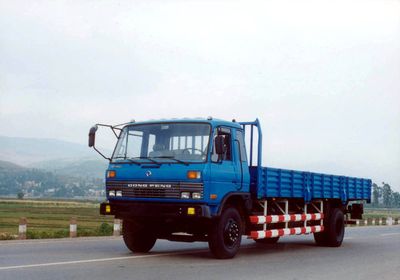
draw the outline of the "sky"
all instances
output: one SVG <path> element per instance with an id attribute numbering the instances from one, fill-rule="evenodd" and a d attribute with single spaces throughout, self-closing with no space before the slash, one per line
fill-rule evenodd
<path id="1" fill-rule="evenodd" d="M 211 116 L 228 120 L 249 121 L 259 117 L 263 130 L 263 165 L 371 178 L 379 184 L 384 181 L 400 191 L 400 1 L 371 0 L 355 1 L 174 1 L 170 0 L 156 1 L 14 1 L 0 0 L 0 135 L 59 139 L 86 144 L 89 127 L 96 123 L 118 124 L 134 119 L 139 121 L 148 119 Z"/>

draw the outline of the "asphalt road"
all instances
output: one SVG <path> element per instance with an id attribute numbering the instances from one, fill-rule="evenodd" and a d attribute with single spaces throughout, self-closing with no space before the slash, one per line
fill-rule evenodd
<path id="1" fill-rule="evenodd" d="M 217 260 L 212 258 L 206 243 L 180 243 L 158 240 L 150 254 L 132 254 L 125 246 L 121 238 L 88 238 L 49 240 L 0 241 L 0 279 L 26 280 L 41 279 L 105 279 L 109 280 L 124 279 L 221 279 L 336 279 L 380 279 L 400 279 L 400 225 L 391 227 L 369 227 L 347 228 L 345 240 L 341 248 L 327 248 L 315 246 L 312 236 L 300 236 L 284 237 L 276 245 L 260 245 L 251 240 L 243 239 L 241 250 L 235 258 L 230 260 Z"/>

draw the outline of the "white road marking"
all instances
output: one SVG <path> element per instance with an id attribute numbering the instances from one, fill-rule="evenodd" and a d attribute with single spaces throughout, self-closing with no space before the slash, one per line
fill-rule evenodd
<path id="1" fill-rule="evenodd" d="M 13 245 L 24 245 L 47 244 L 72 243 L 82 242 L 103 241 L 114 241 L 122 239 L 119 237 L 112 237 L 110 238 L 102 238 L 88 239 L 84 238 L 64 239 L 56 239 L 44 241 L 34 240 L 28 240 L 20 242 L 8 241 L 4 241 L 0 242 L 0 246 Z"/>
<path id="2" fill-rule="evenodd" d="M 12 266 L 0 267 L 0 271 L 3 270 L 21 269 L 28 268 L 45 267 L 49 266 L 66 265 L 77 264 L 88 263 L 103 262 L 123 260 L 134 259 L 139 259 L 157 257 L 170 256 L 174 255 L 191 254 L 196 253 L 207 252 L 209 249 L 203 249 L 201 250 L 184 251 L 169 253 L 150 254 L 146 255 L 140 255 L 121 257 L 94 259 L 81 260 L 71 261 L 58 262 L 48 263 L 21 265 Z"/>
<path id="3" fill-rule="evenodd" d="M 399 233 L 392 233 L 380 234 L 380 236 L 387 236 L 400 235 L 400 231 Z"/>

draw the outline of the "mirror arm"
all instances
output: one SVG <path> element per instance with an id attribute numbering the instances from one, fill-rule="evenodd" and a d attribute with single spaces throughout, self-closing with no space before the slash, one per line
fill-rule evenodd
<path id="1" fill-rule="evenodd" d="M 106 156 L 99 151 L 94 145 L 93 148 L 96 152 L 97 152 L 104 158 L 111 162 L 111 158 L 106 157 Z"/>
<path id="2" fill-rule="evenodd" d="M 117 127 L 105 124 L 96 124 L 97 126 L 101 126 L 108 127 L 112 130 L 113 134 L 114 134 L 118 140 L 119 137 L 115 130 L 119 130 L 119 131 L 123 130 L 121 128 L 117 128 Z"/>
<path id="3" fill-rule="evenodd" d="M 112 131 L 118 140 L 119 137 L 115 131 L 115 128 L 111 127 L 111 128 Z"/>
<path id="4" fill-rule="evenodd" d="M 89 147 L 91 147 L 104 158 L 111 162 L 111 158 L 106 157 L 105 155 L 98 150 L 95 146 L 95 136 L 97 129 L 98 126 L 102 126 L 109 127 L 111 128 L 115 136 L 118 138 L 118 137 L 114 130 L 112 126 L 103 124 L 97 124 L 91 128 L 89 134 Z M 92 140 L 94 141 L 91 141 Z"/>

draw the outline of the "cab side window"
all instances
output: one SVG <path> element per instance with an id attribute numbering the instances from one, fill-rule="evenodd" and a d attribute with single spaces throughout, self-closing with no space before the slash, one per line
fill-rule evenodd
<path id="1" fill-rule="evenodd" d="M 239 145 L 240 153 L 242 162 L 247 162 L 247 158 L 245 146 L 243 132 L 239 130 L 237 130 L 236 133 L 236 140 L 238 141 Z"/>
<path id="2" fill-rule="evenodd" d="M 229 128 L 225 128 L 221 127 L 222 128 L 217 128 L 214 134 L 214 141 L 216 136 L 222 136 L 224 140 L 224 154 L 221 156 L 218 155 L 215 150 L 215 144 L 213 147 L 213 151 L 212 156 L 211 158 L 213 162 L 224 161 L 232 161 L 232 136 L 231 131 Z"/>

